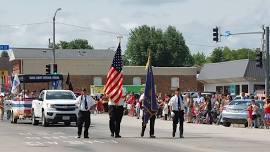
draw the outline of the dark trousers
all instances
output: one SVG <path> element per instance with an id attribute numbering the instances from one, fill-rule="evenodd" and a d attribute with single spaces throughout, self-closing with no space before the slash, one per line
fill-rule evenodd
<path id="1" fill-rule="evenodd" d="M 154 116 L 150 117 L 150 136 L 154 135 L 154 129 L 155 123 L 156 115 L 152 115 Z M 144 136 L 144 134 L 146 127 L 146 123 L 145 125 L 143 121 L 142 123 L 142 130 L 141 135 Z M 144 115 L 142 119 L 143 120 L 144 120 Z"/>
<path id="2" fill-rule="evenodd" d="M 109 116 L 110 118 L 109 123 L 109 127 L 112 135 L 114 135 L 119 136 L 120 130 L 120 124 L 123 116 L 123 112 L 124 110 L 123 106 L 119 106 L 109 105 Z"/>
<path id="3" fill-rule="evenodd" d="M 174 114 L 173 121 L 173 134 L 175 134 L 177 128 L 177 124 L 180 123 L 179 129 L 180 133 L 180 136 L 184 135 L 183 134 L 183 130 L 184 130 L 183 126 L 184 118 L 184 111 L 182 110 L 178 111 L 173 111 L 175 115 Z"/>
<path id="4" fill-rule="evenodd" d="M 207 123 L 212 124 L 213 122 L 213 118 L 211 110 L 207 110 L 206 116 L 205 116 L 206 118 L 208 114 L 209 122 Z"/>
<path id="5" fill-rule="evenodd" d="M 165 114 L 164 116 L 164 120 L 167 120 L 168 114 Z"/>
<path id="6" fill-rule="evenodd" d="M 84 124 L 84 137 L 88 137 L 88 130 L 90 126 L 90 111 L 79 111 L 78 116 L 77 124 L 78 128 L 78 136 L 81 136 L 83 124 Z"/>

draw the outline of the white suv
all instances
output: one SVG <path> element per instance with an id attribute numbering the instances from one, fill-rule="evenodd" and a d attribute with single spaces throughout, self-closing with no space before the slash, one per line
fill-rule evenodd
<path id="1" fill-rule="evenodd" d="M 78 112 L 77 102 L 75 94 L 71 91 L 67 90 L 43 90 L 40 94 L 38 100 L 33 100 L 32 105 L 32 124 L 34 125 L 38 125 L 39 121 L 41 121 L 43 126 L 45 127 L 49 125 L 49 123 L 53 123 L 64 122 L 66 126 L 67 125 L 70 125 L 72 121 L 73 122 L 77 122 Z"/>

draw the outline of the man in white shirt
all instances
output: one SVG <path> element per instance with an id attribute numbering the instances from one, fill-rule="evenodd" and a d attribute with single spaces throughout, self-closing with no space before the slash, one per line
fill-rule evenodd
<path id="1" fill-rule="evenodd" d="M 173 117 L 173 129 L 172 136 L 175 137 L 176 130 L 177 128 L 177 124 L 179 123 L 180 138 L 184 138 L 183 133 L 183 129 L 184 115 L 184 111 L 185 105 L 184 100 L 181 94 L 180 95 L 180 90 L 178 87 L 175 91 L 175 95 L 171 98 L 169 103 L 171 112 L 171 116 Z"/>
<path id="2" fill-rule="evenodd" d="M 90 126 L 90 110 L 93 105 L 95 105 L 95 101 L 91 96 L 87 95 L 87 90 L 85 89 L 83 89 L 81 93 L 81 96 L 78 97 L 78 109 L 79 107 L 78 119 L 77 123 L 78 127 L 78 137 L 76 138 L 80 138 L 81 137 L 82 129 L 83 123 L 84 125 L 84 138 L 89 138 L 88 134 L 88 130 Z"/>
<path id="3" fill-rule="evenodd" d="M 111 137 L 120 138 L 121 138 L 120 133 L 120 126 L 123 115 L 124 109 L 124 102 L 125 102 L 123 97 L 122 97 L 117 105 L 110 99 L 109 98 L 108 106 L 109 112 L 108 110 L 110 120 L 109 121 L 109 126 L 111 133 Z"/>

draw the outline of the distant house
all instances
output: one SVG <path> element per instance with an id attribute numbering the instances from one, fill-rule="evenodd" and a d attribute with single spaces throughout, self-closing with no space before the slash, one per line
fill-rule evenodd
<path id="1" fill-rule="evenodd" d="M 225 62 L 205 64 L 202 68 L 198 77 L 198 80 L 204 84 L 204 91 L 211 91 L 226 94 L 238 94 L 241 92 L 249 93 L 253 93 L 257 90 L 264 90 L 264 71 L 262 68 L 256 67 L 256 61 L 252 60 L 245 59 L 243 60 L 238 60 Z"/>
<path id="2" fill-rule="evenodd" d="M 56 62 L 58 66 L 58 73 L 62 74 L 66 77 L 69 72 L 72 82 L 73 88 L 77 89 L 86 88 L 90 90 L 90 85 L 104 85 L 106 82 L 106 76 L 109 68 L 110 68 L 115 51 L 108 49 L 109 50 L 96 49 L 92 50 L 70 49 L 63 50 L 56 50 Z M 51 64 L 53 61 L 52 50 L 47 48 L 12 48 L 9 52 L 10 60 L 12 64 L 12 69 L 13 74 L 45 74 L 46 71 L 45 68 L 47 64 Z M 184 91 L 193 91 L 197 90 L 197 79 L 196 81 L 197 67 L 154 67 L 153 70 L 154 72 L 157 92 L 166 93 L 172 93 L 175 88 L 180 87 Z M 145 84 L 145 77 L 146 73 L 145 66 L 124 66 L 123 70 L 124 76 L 124 85 L 138 85 Z M 36 85 L 26 86 L 28 89 L 43 88 L 48 88 L 48 84 L 34 84 Z M 64 86 L 66 89 L 67 87 L 65 84 Z"/>

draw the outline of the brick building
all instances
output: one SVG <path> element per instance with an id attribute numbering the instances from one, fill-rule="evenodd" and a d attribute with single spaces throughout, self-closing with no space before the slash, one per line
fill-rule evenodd
<path id="1" fill-rule="evenodd" d="M 63 74 L 65 78 L 64 77 L 64 82 L 69 72 L 72 83 L 74 89 L 79 89 L 84 87 L 90 90 L 90 85 L 104 85 L 106 81 L 106 76 L 109 68 L 112 62 L 113 57 L 115 52 L 112 50 L 79 50 L 66 49 L 64 50 L 56 50 L 56 62 L 58 65 L 58 73 Z M 154 67 L 153 69 L 155 77 L 155 81 L 157 92 L 166 93 L 171 93 L 176 87 L 180 87 L 184 91 L 192 91 L 197 90 L 197 79 L 196 81 L 197 67 Z M 52 49 L 34 48 L 14 48 L 9 51 L 10 61 L 12 64 L 13 74 L 45 74 L 45 65 L 52 63 Z M 145 79 L 146 71 L 144 66 L 124 66 L 123 70 L 124 78 L 124 85 L 132 85 L 134 84 L 139 85 L 145 83 Z M 26 88 L 30 90 L 45 88 L 48 88 L 48 84 L 41 83 L 43 84 L 36 84 L 26 85 Z M 68 88 L 65 84 L 63 88 Z"/>

